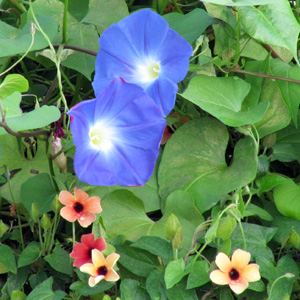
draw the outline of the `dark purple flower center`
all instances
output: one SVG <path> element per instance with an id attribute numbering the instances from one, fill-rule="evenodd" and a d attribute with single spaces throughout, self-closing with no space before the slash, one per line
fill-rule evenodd
<path id="1" fill-rule="evenodd" d="M 239 272 L 235 269 L 231 269 L 230 273 L 229 271 L 229 276 L 231 280 L 237 280 L 239 277 Z"/>
<path id="2" fill-rule="evenodd" d="M 90 248 L 88 251 L 88 257 L 91 258 L 92 256 L 92 252 L 93 248 Z"/>
<path id="3" fill-rule="evenodd" d="M 78 202 L 77 201 L 74 205 L 74 210 L 78 213 L 80 213 L 83 209 L 84 208 L 82 204 Z"/>
<path id="4" fill-rule="evenodd" d="M 105 275 L 107 274 L 107 270 L 108 271 L 106 266 L 102 266 L 98 268 L 98 275 L 106 276 Z"/>

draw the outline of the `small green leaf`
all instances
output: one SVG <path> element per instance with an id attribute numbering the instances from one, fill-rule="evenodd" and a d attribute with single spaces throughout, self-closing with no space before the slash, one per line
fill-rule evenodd
<path id="1" fill-rule="evenodd" d="M 22 75 L 16 74 L 11 74 L 6 76 L 4 80 L 0 85 L 0 100 L 5 98 L 11 95 L 15 92 L 25 92 L 27 91 L 29 87 L 28 82 Z"/>
<path id="2" fill-rule="evenodd" d="M 269 102 L 262 102 L 255 106 L 242 109 L 242 105 L 243 101 L 250 90 L 250 84 L 243 80 L 237 77 L 215 77 L 200 75 L 196 75 L 191 80 L 188 87 L 182 95 L 186 99 L 197 105 L 202 109 L 213 115 L 227 125 L 236 127 L 256 123 L 262 119 L 269 105 Z"/>
<path id="3" fill-rule="evenodd" d="M 205 261 L 196 261 L 192 266 L 192 268 L 189 274 L 187 281 L 187 289 L 192 289 L 201 286 L 210 281 L 209 274 L 209 266 L 207 262 Z"/>
<path id="4" fill-rule="evenodd" d="M 288 178 L 281 176 L 283 175 L 271 173 L 267 173 L 266 175 L 256 180 L 256 184 L 257 184 L 259 188 L 258 193 L 259 197 L 262 193 L 270 191 L 273 188 L 280 184 L 284 183 Z"/>
<path id="5" fill-rule="evenodd" d="M 61 300 L 65 297 L 66 293 L 60 290 L 53 291 L 52 287 L 53 283 L 53 278 L 51 277 L 34 288 L 34 289 L 28 296 L 25 300 L 38 300 L 36 299 L 43 300 Z"/>
<path id="6" fill-rule="evenodd" d="M 294 218 L 300 220 L 300 187 L 296 184 L 295 184 L 293 180 L 290 179 L 285 182 L 277 186 L 274 190 L 274 199 L 276 206 L 280 213 L 284 215 L 285 216 Z"/>
<path id="7" fill-rule="evenodd" d="M 217 230 L 216 235 L 216 237 L 221 238 L 224 240 L 225 240 L 229 239 L 234 229 L 236 228 L 237 224 L 236 219 L 232 217 L 228 216 L 229 217 L 224 217 L 220 219 Z"/>
<path id="8" fill-rule="evenodd" d="M 70 275 L 72 274 L 72 270 L 70 257 L 68 252 L 64 250 L 58 245 L 56 245 L 52 253 L 46 256 L 45 259 L 50 265 L 55 270 L 64 274 Z"/>
<path id="9" fill-rule="evenodd" d="M 12 249 L 8 246 L 4 244 L 0 245 L 0 263 L 2 263 L 8 270 L 14 274 L 17 274 L 17 268 L 15 258 Z"/>
<path id="10" fill-rule="evenodd" d="M 41 253 L 40 246 L 39 244 L 35 242 L 31 242 L 21 253 L 21 254 L 18 260 L 18 268 L 28 265 L 32 263 L 37 260 Z"/>
<path id="11" fill-rule="evenodd" d="M 165 272 L 164 278 L 166 285 L 167 289 L 169 289 L 171 288 L 177 283 L 186 275 L 185 270 L 185 264 L 183 258 L 181 258 L 170 262 L 167 266 Z"/>
<path id="12" fill-rule="evenodd" d="M 138 281 L 130 279 L 123 279 L 120 286 L 121 294 L 121 296 L 122 300 L 150 300 L 150 298 L 146 291 L 145 290 Z"/>
<path id="13" fill-rule="evenodd" d="M 77 281 L 71 284 L 70 289 L 79 293 L 80 295 L 85 296 L 96 295 L 102 292 L 109 290 L 114 284 L 113 282 L 110 282 L 103 280 L 94 287 L 90 287 L 88 283 L 88 274 L 83 274 L 87 277 L 85 281 Z"/>

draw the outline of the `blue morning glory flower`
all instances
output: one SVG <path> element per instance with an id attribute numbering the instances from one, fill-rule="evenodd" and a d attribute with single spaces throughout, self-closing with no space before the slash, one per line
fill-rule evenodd
<path id="1" fill-rule="evenodd" d="M 122 78 L 126 81 L 141 86 L 147 94 L 155 101 L 162 111 L 164 116 L 167 116 L 175 104 L 176 93 L 178 89 L 177 83 L 183 80 L 188 70 L 189 62 L 189 58 L 192 54 L 192 48 L 187 41 L 173 30 L 169 28 L 167 21 L 159 15 L 149 9 L 138 11 L 123 19 L 118 24 L 114 24 L 104 31 L 99 40 L 100 48 L 96 59 L 95 76 L 92 85 L 97 96 L 107 85 L 111 80 L 117 76 Z"/>
<path id="2" fill-rule="evenodd" d="M 123 79 L 115 78 L 104 91 L 98 94 L 97 98 L 82 102 L 72 108 L 68 113 L 71 117 L 71 129 L 76 150 L 74 158 L 74 167 L 78 178 L 82 181 L 92 185 L 117 185 L 131 186 L 142 185 L 151 177 L 159 151 L 159 146 L 166 123 L 159 108 L 152 99 L 143 92 L 143 89 L 133 84 L 124 82 Z"/>

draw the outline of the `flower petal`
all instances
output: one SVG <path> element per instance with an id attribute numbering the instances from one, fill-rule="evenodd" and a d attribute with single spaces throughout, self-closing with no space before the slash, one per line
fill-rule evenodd
<path id="1" fill-rule="evenodd" d="M 103 266 L 107 265 L 106 264 L 106 261 L 104 256 L 99 250 L 95 249 L 93 249 L 92 252 L 92 259 L 93 263 L 97 268 Z"/>
<path id="2" fill-rule="evenodd" d="M 79 219 L 78 217 L 78 221 L 82 227 L 87 227 L 93 223 L 96 219 L 96 218 L 95 214 L 88 212 L 83 212 L 82 214 L 81 212 Z"/>
<path id="3" fill-rule="evenodd" d="M 237 281 L 231 281 L 229 284 L 229 285 L 233 292 L 237 293 L 235 294 L 241 294 L 246 288 L 247 290 L 248 285 L 249 285 L 247 281 L 242 279 L 241 279 Z"/>
<path id="4" fill-rule="evenodd" d="M 77 220 L 78 216 L 73 207 L 68 206 L 64 206 L 66 207 L 61 208 L 60 213 L 61 216 L 65 219 L 70 222 L 73 222 Z"/>
<path id="5" fill-rule="evenodd" d="M 228 256 L 225 254 L 221 252 L 216 256 L 215 262 L 219 269 L 224 272 L 229 272 L 231 268 L 232 268 L 231 263 Z"/>
<path id="6" fill-rule="evenodd" d="M 105 280 L 108 281 L 114 281 L 112 282 L 119 280 L 120 277 L 116 271 L 112 269 L 109 269 L 105 277 Z"/>
<path id="7" fill-rule="evenodd" d="M 94 248 L 95 237 L 93 233 L 88 233 L 90 234 L 85 234 L 81 236 L 81 240 L 82 244 L 84 244 L 85 247 L 89 249 L 92 248 Z"/>
<path id="8" fill-rule="evenodd" d="M 85 213 L 86 212 L 99 213 L 102 211 L 102 208 L 100 204 L 100 198 L 95 196 L 90 198 L 86 201 L 84 208 Z"/>
<path id="9" fill-rule="evenodd" d="M 95 240 L 94 248 L 99 249 L 97 250 L 102 251 L 106 249 L 106 244 L 103 238 L 101 237 L 99 237 L 99 238 Z"/>
<path id="10" fill-rule="evenodd" d="M 70 253 L 70 257 L 73 258 L 85 258 L 87 255 L 87 251 L 88 253 L 89 248 L 87 248 L 84 244 L 80 243 L 76 243 L 73 248 L 72 252 Z"/>
<path id="11" fill-rule="evenodd" d="M 241 277 L 249 282 L 252 282 L 257 281 L 261 278 L 259 270 L 259 266 L 260 265 L 252 263 L 254 264 L 250 264 L 243 268 L 240 272 Z"/>
<path id="12" fill-rule="evenodd" d="M 215 270 L 210 273 L 210 279 L 215 283 L 220 285 L 224 285 L 229 284 L 230 280 L 228 273 L 225 273 L 219 270 Z"/>
<path id="13" fill-rule="evenodd" d="M 92 263 L 92 260 L 90 258 L 86 257 L 82 258 L 76 258 L 74 262 L 73 261 L 73 265 L 74 267 L 78 267 L 80 268 L 81 266 L 85 264 Z"/>
<path id="14" fill-rule="evenodd" d="M 68 206 L 72 206 L 74 204 L 75 200 L 74 196 L 69 192 L 67 191 L 61 191 L 58 198 L 59 198 L 59 201 L 63 204 Z"/>
<path id="15" fill-rule="evenodd" d="M 89 286 L 93 287 L 103 279 L 104 279 L 104 276 L 91 276 L 89 279 Z"/>
<path id="16" fill-rule="evenodd" d="M 93 265 L 95 264 L 89 263 L 85 264 L 80 267 L 80 270 L 81 272 L 90 274 L 92 276 L 96 276 L 98 275 L 97 270 L 97 268 Z"/>
<path id="17" fill-rule="evenodd" d="M 74 196 L 76 200 L 77 201 L 81 203 L 83 203 L 88 200 L 89 196 L 87 193 L 75 187 L 74 192 Z"/>
<path id="18" fill-rule="evenodd" d="M 251 254 L 250 253 L 240 249 L 238 249 L 233 252 L 231 262 L 232 260 L 232 267 L 233 267 L 239 271 L 240 270 L 246 266 L 247 266 L 250 260 L 251 256 Z"/>
<path id="19" fill-rule="evenodd" d="M 108 255 L 106 259 L 106 265 L 108 269 L 114 268 L 113 267 L 116 263 L 117 261 L 120 257 L 120 255 L 116 253 L 111 253 L 113 254 Z"/>

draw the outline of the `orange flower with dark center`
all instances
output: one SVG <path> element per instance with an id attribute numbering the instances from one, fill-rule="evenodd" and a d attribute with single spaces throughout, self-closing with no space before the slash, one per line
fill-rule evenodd
<path id="1" fill-rule="evenodd" d="M 248 282 L 252 282 L 260 280 L 259 265 L 253 263 L 249 264 L 250 259 L 251 255 L 250 253 L 240 249 L 236 249 L 233 253 L 231 261 L 228 256 L 222 252 L 217 255 L 215 260 L 216 264 L 219 268 L 219 270 L 215 270 L 210 273 L 210 279 L 215 283 L 220 285 L 224 285 L 229 284 L 229 287 L 237 294 L 242 293 L 249 286 Z"/>
<path id="2" fill-rule="evenodd" d="M 75 188 L 74 191 L 74 197 L 70 192 L 66 191 L 61 191 L 59 195 L 59 201 L 66 206 L 60 210 L 61 216 L 70 222 L 75 222 L 77 219 L 81 226 L 88 227 L 96 218 L 95 213 L 100 213 L 102 210 L 100 203 L 100 198 L 95 196 L 89 198 L 89 195 L 83 191 L 79 189 Z"/>
<path id="3" fill-rule="evenodd" d="M 99 250 L 93 248 L 92 253 L 92 263 L 88 263 L 83 265 L 80 267 L 80 271 L 87 273 L 91 275 L 89 279 L 89 284 L 92 288 L 94 286 L 102 280 L 104 279 L 107 281 L 116 281 L 120 278 L 116 271 L 113 268 L 120 256 L 119 254 L 115 253 L 108 255 L 106 259 Z"/>

